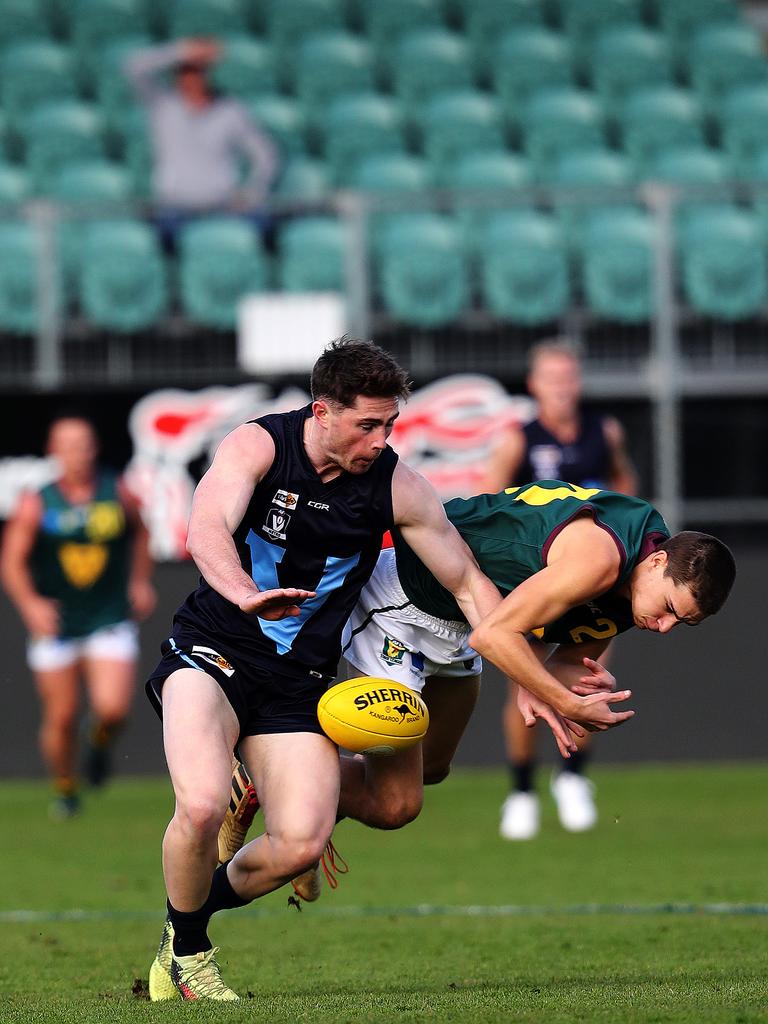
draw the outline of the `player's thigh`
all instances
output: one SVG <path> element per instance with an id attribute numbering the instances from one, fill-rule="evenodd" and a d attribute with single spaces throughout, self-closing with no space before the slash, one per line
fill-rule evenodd
<path id="1" fill-rule="evenodd" d="M 365 755 L 365 777 L 366 785 L 385 806 L 397 805 L 403 802 L 421 804 L 423 785 L 423 758 L 422 743 L 418 743 L 414 746 L 389 756 Z"/>
<path id="2" fill-rule="evenodd" d="M 480 675 L 459 677 L 432 676 L 428 678 L 422 691 L 422 695 L 429 709 L 430 719 L 428 731 L 422 744 L 425 782 L 438 781 L 446 774 L 476 704 L 480 690 Z"/>
<path id="3" fill-rule="evenodd" d="M 78 714 L 80 694 L 79 672 L 77 661 L 59 668 L 34 671 L 35 686 L 42 706 L 43 717 L 48 721 L 64 726 L 72 724 Z"/>
<path id="4" fill-rule="evenodd" d="M 219 794 L 225 806 L 230 787 L 232 754 L 239 732 L 239 724 L 233 709 L 216 680 L 204 672 L 191 668 L 182 668 L 170 674 L 163 684 L 162 695 L 164 749 L 172 782 L 177 799 L 191 804 L 197 797 L 210 799 Z"/>
<path id="5" fill-rule="evenodd" d="M 263 810 L 266 828 L 270 834 L 300 840 L 308 840 L 319 835 L 329 836 L 335 823 L 340 789 L 340 768 L 337 748 L 325 735 L 312 732 L 253 734 L 240 741 L 239 751 L 253 779 Z"/>
<path id="6" fill-rule="evenodd" d="M 96 717 L 103 720 L 118 721 L 128 715 L 135 691 L 135 660 L 85 657 L 83 661 L 83 671 L 86 682 L 91 707 Z"/>

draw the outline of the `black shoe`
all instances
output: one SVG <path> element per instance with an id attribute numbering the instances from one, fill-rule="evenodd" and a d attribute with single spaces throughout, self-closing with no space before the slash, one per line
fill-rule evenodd
<path id="1" fill-rule="evenodd" d="M 112 773 L 111 755 L 110 748 L 103 746 L 95 746 L 89 743 L 85 752 L 83 766 L 83 773 L 89 785 L 95 788 L 103 786 Z"/>

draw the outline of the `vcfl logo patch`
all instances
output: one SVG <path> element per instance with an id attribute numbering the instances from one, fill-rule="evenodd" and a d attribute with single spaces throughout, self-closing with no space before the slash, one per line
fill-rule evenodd
<path id="1" fill-rule="evenodd" d="M 274 539 L 286 540 L 286 531 L 292 517 L 288 513 L 277 508 L 271 508 L 267 516 L 267 521 L 263 527 L 264 532 Z"/>

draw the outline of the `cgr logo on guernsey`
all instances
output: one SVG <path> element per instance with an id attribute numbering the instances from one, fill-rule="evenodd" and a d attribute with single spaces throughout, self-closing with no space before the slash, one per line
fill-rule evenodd
<path id="1" fill-rule="evenodd" d="M 330 506 L 324 503 L 312 501 L 308 501 L 308 507 L 313 508 L 320 510 L 330 510 Z"/>

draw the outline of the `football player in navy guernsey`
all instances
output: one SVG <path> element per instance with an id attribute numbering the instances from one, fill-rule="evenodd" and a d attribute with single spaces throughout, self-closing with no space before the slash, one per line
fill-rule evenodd
<path id="1" fill-rule="evenodd" d="M 266 416 L 239 426 L 224 439 L 196 491 L 189 525 L 188 549 L 203 575 L 200 585 L 179 608 L 160 663 L 146 684 L 148 696 L 162 716 L 165 753 L 177 802 L 164 838 L 162 855 L 169 913 L 149 979 L 151 999 L 238 999 L 221 977 L 206 929 L 214 911 L 245 905 L 306 871 L 320 859 L 336 822 L 340 784 L 340 760 L 336 746 L 321 732 L 316 703 L 336 673 L 344 627 L 379 557 L 383 533 L 394 527 L 474 626 L 487 618 L 502 599 L 448 519 L 435 491 L 420 475 L 399 461 L 386 442 L 408 390 L 406 374 L 388 355 L 370 342 L 342 339 L 330 345 L 316 363 L 311 378 L 312 402 L 302 410 Z M 236 746 L 255 785 L 264 814 L 265 831 L 217 869 L 217 835 L 230 802 L 232 754 Z M 572 716 L 595 725 L 616 725 L 629 715 L 610 706 L 625 695 L 596 693 L 572 700 Z M 565 745 L 571 741 L 566 725 L 541 704 L 542 711 Z"/>
<path id="2" fill-rule="evenodd" d="M 627 452 L 623 427 L 613 416 L 600 415 L 582 407 L 582 379 L 579 349 L 565 337 L 540 341 L 530 349 L 527 388 L 537 403 L 536 417 L 522 427 L 515 425 L 502 434 L 495 445 L 481 490 L 490 494 L 512 485 L 554 478 L 589 487 L 599 486 L 630 495 L 638 494 L 638 478 Z M 539 801 L 536 791 L 536 728 L 527 728 L 517 707 L 516 684 L 510 679 L 502 718 L 511 789 L 502 806 L 500 834 L 508 840 L 532 839 L 539 832 Z M 578 832 L 592 828 L 598 819 L 592 784 L 584 774 L 589 761 L 591 740 L 589 736 L 579 741 L 577 754 L 562 760 L 550 783 L 561 824 L 569 831 Z M 607 668 L 610 652 L 608 648 L 599 660 Z"/>

